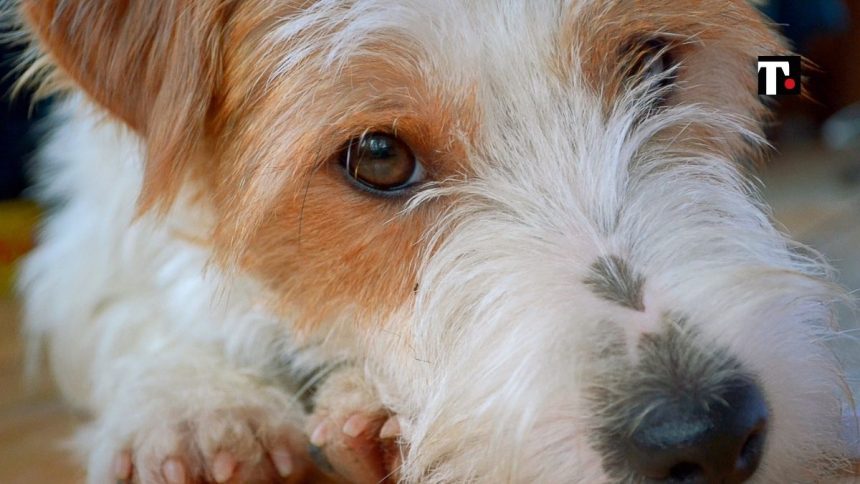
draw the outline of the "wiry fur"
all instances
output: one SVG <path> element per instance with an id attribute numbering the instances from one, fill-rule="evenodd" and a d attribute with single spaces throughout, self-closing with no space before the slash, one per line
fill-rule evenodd
<path id="1" fill-rule="evenodd" d="M 42 154 L 42 196 L 60 205 L 46 223 L 39 247 L 26 263 L 21 281 L 28 331 L 34 340 L 47 339 L 63 393 L 96 416 L 81 442 L 92 482 L 107 482 L 116 449 L 131 446 L 154 459 L 194 438 L 205 448 L 241 442 L 238 452 L 252 460 L 262 451 L 256 445 L 281 427 L 301 427 L 307 417 L 296 401 L 301 391 L 292 377 L 345 362 L 359 369 L 381 405 L 400 416 L 403 435 L 401 478 L 407 482 L 604 482 L 609 480 L 600 429 L 615 428 L 614 413 L 642 357 L 640 340 L 682 320 L 680 358 L 688 368 L 707 368 L 702 385 L 719 385 L 738 364 L 761 384 L 772 412 L 766 454 L 754 482 L 823 481 L 845 463 L 839 435 L 842 375 L 822 341 L 831 333 L 832 303 L 841 296 L 820 262 L 805 257 L 772 224 L 743 163 L 765 144 L 758 129 L 763 111 L 753 91 L 753 56 L 781 48 L 751 8 L 741 1 L 637 2 L 620 23 L 619 1 L 523 2 L 273 2 L 246 2 L 202 2 L 185 14 L 211 22 L 190 45 L 219 44 L 193 70 L 193 118 L 159 110 L 115 100 L 117 90 L 86 78 L 94 73 L 65 66 L 74 60 L 39 25 L 39 14 L 28 17 L 44 48 L 84 92 L 63 103 L 56 133 Z M 406 200 L 380 200 L 355 192 L 331 166 L 330 158 L 351 136 L 383 127 L 402 136 L 429 167 L 435 180 Z M 671 38 L 681 54 L 677 84 L 665 91 L 626 80 L 625 65 L 638 56 L 602 46 L 601 37 L 619 48 L 647 34 Z M 588 283 L 599 260 L 618 260 L 637 280 L 637 304 L 620 304 Z M 170 44 L 167 65 L 143 66 L 164 73 L 124 89 L 179 82 L 190 53 Z M 140 193 L 173 201 L 164 213 L 137 213 Z M 264 429 L 253 436 L 207 424 L 226 420 Z M 189 420 L 213 431 L 195 437 L 175 430 Z M 717 66 L 733 73 L 716 89 Z M 109 9 L 83 12 L 109 23 Z M 165 152 L 186 157 L 165 169 Z M 97 30 L 75 36 L 113 35 L 115 31 Z"/>
<path id="2" fill-rule="evenodd" d="M 752 190 L 732 162 L 679 146 L 651 143 L 654 134 L 673 125 L 707 120 L 733 132 L 742 129 L 730 116 L 693 109 L 671 109 L 637 124 L 644 102 L 634 101 L 620 108 L 607 122 L 596 112 L 590 120 L 580 110 L 575 125 L 538 129 L 542 136 L 528 147 L 543 146 L 542 163 L 510 163 L 457 190 L 460 202 L 441 225 L 451 233 L 426 264 L 421 285 L 432 289 L 419 295 L 411 350 L 418 356 L 401 377 L 414 381 L 416 372 L 426 374 L 413 401 L 421 406 L 400 412 L 419 415 L 411 431 L 411 451 L 405 465 L 411 479 L 422 482 L 448 482 L 469 477 L 495 482 L 561 482 L 570 476 L 582 476 L 582 482 L 600 482 L 603 476 L 588 448 L 591 428 L 588 387 L 596 386 L 614 393 L 613 382 L 625 382 L 623 367 L 632 355 L 594 357 L 594 347 L 616 344 L 618 332 L 635 342 L 641 333 L 655 331 L 665 311 L 685 314 L 700 334 L 696 342 L 711 353 L 723 346 L 758 376 L 770 396 L 776 420 L 760 482 L 815 481 L 838 461 L 839 376 L 825 348 L 805 347 L 829 331 L 834 287 L 822 280 L 819 265 L 792 252 L 789 242 L 770 226 Z M 645 276 L 645 315 L 608 303 L 583 286 L 593 260 L 618 253 Z M 559 146 L 548 141 L 567 132 L 569 153 L 550 152 Z M 569 159 L 589 160 L 579 164 L 564 162 Z"/>

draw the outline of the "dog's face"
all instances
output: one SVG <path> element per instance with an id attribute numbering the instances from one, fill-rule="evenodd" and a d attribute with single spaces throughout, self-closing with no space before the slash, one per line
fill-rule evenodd
<path id="1" fill-rule="evenodd" d="M 272 305 L 305 340 L 339 342 L 336 350 L 366 361 L 387 403 L 406 420 L 405 478 L 417 481 L 553 482 L 619 480 L 671 482 L 739 482 L 753 475 L 760 482 L 814 481 L 827 473 L 838 455 L 839 375 L 821 341 L 828 331 L 834 289 L 819 277 L 819 268 L 774 229 L 744 172 L 762 144 L 759 126 L 765 113 L 756 94 L 755 56 L 781 53 L 778 40 L 746 0 L 590 0 L 522 2 L 241 1 L 160 1 L 109 7 L 65 0 L 23 2 L 28 20 L 55 63 L 96 101 L 143 136 L 149 152 L 143 205 L 169 204 L 181 187 L 194 187 L 217 216 L 212 241 L 219 259 L 262 281 L 272 294 Z"/>

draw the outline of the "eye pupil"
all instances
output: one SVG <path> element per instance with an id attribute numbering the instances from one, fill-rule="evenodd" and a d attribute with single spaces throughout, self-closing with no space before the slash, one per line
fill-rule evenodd
<path id="1" fill-rule="evenodd" d="M 401 139 L 386 133 L 369 133 L 350 141 L 342 152 L 340 161 L 348 176 L 361 187 L 376 192 L 394 193 L 401 192 L 419 181 L 421 168 L 410 148 Z"/>
<path id="2" fill-rule="evenodd" d="M 365 149 L 369 155 L 375 158 L 386 159 L 395 156 L 395 149 L 394 144 L 390 138 L 378 135 L 373 135 L 363 140 Z"/>

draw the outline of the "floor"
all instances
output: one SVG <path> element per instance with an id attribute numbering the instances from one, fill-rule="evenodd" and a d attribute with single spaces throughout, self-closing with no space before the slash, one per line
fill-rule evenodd
<path id="1" fill-rule="evenodd" d="M 45 379 L 42 384 L 26 386 L 23 379 L 22 346 L 18 336 L 17 305 L 6 299 L 0 301 L 0 483 L 19 484 L 54 483 L 58 484 L 82 482 L 82 474 L 61 447 L 63 440 L 68 437 L 78 420 L 59 400 Z"/>
<path id="2" fill-rule="evenodd" d="M 846 155 L 825 155 L 818 148 L 799 146 L 786 151 L 765 177 L 767 185 L 766 196 L 773 205 L 775 218 L 795 237 L 823 252 L 838 269 L 840 281 L 851 290 L 860 289 L 860 174 L 860 153 L 853 159 Z M 22 378 L 22 346 L 18 337 L 17 306 L 7 298 L 0 297 L 0 484 L 59 483 L 81 483 L 81 472 L 70 460 L 60 446 L 80 419 L 64 407 L 46 382 L 27 389 Z M 856 329 L 854 314 L 846 310 L 842 316 L 847 329 Z M 860 352 L 842 347 L 843 355 L 849 360 Z M 855 387 L 860 383 L 860 371 L 854 371 L 852 377 Z M 860 364 L 851 364 L 853 368 L 860 370 Z"/>

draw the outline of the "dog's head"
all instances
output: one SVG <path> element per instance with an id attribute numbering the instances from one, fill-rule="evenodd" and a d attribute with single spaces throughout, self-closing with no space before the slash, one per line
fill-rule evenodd
<path id="1" fill-rule="evenodd" d="M 272 305 L 306 341 L 333 342 L 366 365 L 388 404 L 406 419 L 405 478 L 412 481 L 554 482 L 619 480 L 668 482 L 815 481 L 830 472 L 841 454 L 838 435 L 840 375 L 822 341 L 828 333 L 835 290 L 822 275 L 823 269 L 774 229 L 747 173 L 764 145 L 759 127 L 766 112 L 756 94 L 755 57 L 784 51 L 772 30 L 745 0 L 593 0 L 509 2 L 178 0 L 104 2 L 24 0 L 22 10 L 50 61 L 76 86 L 143 137 L 149 155 L 141 204 L 147 208 L 168 207 L 180 190 L 192 190 L 217 216 L 211 239 L 220 261 L 260 280 L 272 295 Z"/>

